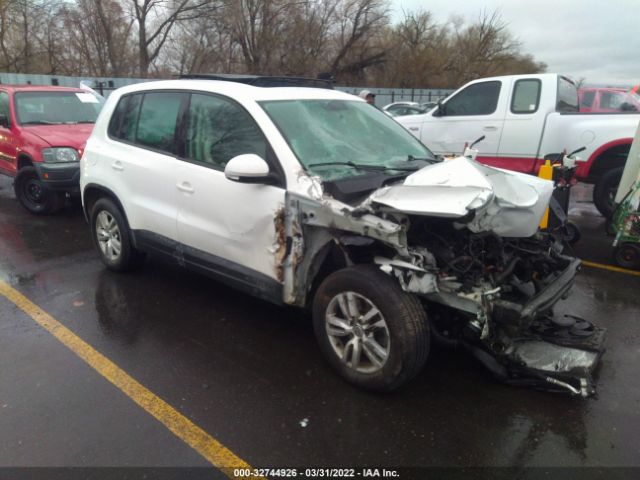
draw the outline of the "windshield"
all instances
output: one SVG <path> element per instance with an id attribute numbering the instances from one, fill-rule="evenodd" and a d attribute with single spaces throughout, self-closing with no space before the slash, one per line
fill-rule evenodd
<path id="1" fill-rule="evenodd" d="M 15 96 L 16 113 L 18 122 L 22 125 L 44 125 L 90 123 L 95 123 L 103 104 L 96 96 L 88 92 L 67 92 L 41 91 L 39 92 L 18 92 Z"/>
<path id="2" fill-rule="evenodd" d="M 335 180 L 343 177 L 361 175 L 368 171 L 366 167 L 373 167 L 394 174 L 399 173 L 392 167 L 397 167 L 402 171 L 410 169 L 414 165 L 418 167 L 416 160 L 436 161 L 434 155 L 406 130 L 391 118 L 367 103 L 347 100 L 287 100 L 260 102 L 263 108 L 274 122 L 305 169 L 325 180 Z"/>

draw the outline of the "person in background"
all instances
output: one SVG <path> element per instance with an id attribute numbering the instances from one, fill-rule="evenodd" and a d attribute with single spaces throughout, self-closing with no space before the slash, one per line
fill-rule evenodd
<path id="1" fill-rule="evenodd" d="M 371 105 L 375 106 L 375 94 L 368 90 L 363 90 L 359 93 L 359 97 L 360 97 L 366 100 L 366 102 L 370 104 Z"/>

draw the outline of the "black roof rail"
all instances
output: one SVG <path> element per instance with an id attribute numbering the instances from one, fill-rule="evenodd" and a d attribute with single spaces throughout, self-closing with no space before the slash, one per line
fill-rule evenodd
<path id="1" fill-rule="evenodd" d="M 316 88 L 333 89 L 333 82 L 328 79 L 317 79 L 301 77 L 285 76 L 266 76 L 254 75 L 232 74 L 181 74 L 178 79 L 215 80 L 237 82 L 259 87 L 309 87 Z"/>

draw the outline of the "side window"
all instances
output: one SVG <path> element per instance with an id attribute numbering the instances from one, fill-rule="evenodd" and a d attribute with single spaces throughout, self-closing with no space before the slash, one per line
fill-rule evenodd
<path id="1" fill-rule="evenodd" d="M 133 94 L 121 98 L 112 115 L 108 128 L 108 132 L 111 137 L 134 142 L 139 112 L 143 94 Z"/>
<path id="2" fill-rule="evenodd" d="M 494 113 L 497 107 L 501 85 L 501 81 L 491 81 L 487 82 L 477 83 L 466 88 L 449 100 L 445 105 L 445 116 L 457 116 L 488 115 Z"/>
<path id="3" fill-rule="evenodd" d="M 6 118 L 9 125 L 10 127 L 11 123 L 11 120 L 9 104 L 9 97 L 8 93 L 4 92 L 0 92 L 0 115 L 4 115 Z"/>
<path id="4" fill-rule="evenodd" d="M 140 110 L 135 138 L 135 143 L 173 154 L 177 153 L 176 142 L 176 128 L 178 117 L 184 94 L 177 92 L 154 92 L 150 93 L 145 93 Z M 124 134 L 129 135 L 130 130 Z"/>
<path id="5" fill-rule="evenodd" d="M 524 79 L 515 81 L 511 106 L 511 112 L 515 114 L 528 114 L 535 113 L 538 109 L 541 90 L 541 81 L 537 79 Z"/>
<path id="6" fill-rule="evenodd" d="M 251 116 L 240 106 L 230 101 L 216 96 L 200 94 L 192 94 L 187 116 L 185 152 L 186 158 L 192 160 L 208 164 L 217 169 L 223 170 L 227 162 L 232 158 L 241 154 L 254 153 L 267 160 L 267 145 L 263 135 Z"/>

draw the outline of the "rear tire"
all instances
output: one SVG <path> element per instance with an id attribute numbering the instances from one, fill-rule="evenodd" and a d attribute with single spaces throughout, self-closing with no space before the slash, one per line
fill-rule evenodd
<path id="1" fill-rule="evenodd" d="M 595 185 L 593 192 L 593 200 L 596 207 L 601 214 L 606 218 L 611 218 L 614 212 L 615 206 L 615 197 L 623 172 L 623 167 L 607 170 L 598 180 Z"/>
<path id="2" fill-rule="evenodd" d="M 64 195 L 54 191 L 41 180 L 35 168 L 31 166 L 20 168 L 14 182 L 14 192 L 20 204 L 31 213 L 37 215 L 46 215 L 54 213 L 59 210 L 64 206 Z"/>
<path id="3" fill-rule="evenodd" d="M 383 273 L 375 266 L 362 265 L 343 269 L 333 273 L 324 280 L 316 292 L 313 303 L 313 315 L 314 331 L 322 353 L 337 373 L 350 383 L 361 388 L 379 391 L 391 391 L 405 384 L 421 370 L 428 356 L 430 341 L 430 334 L 425 311 L 417 297 L 403 291 L 395 279 Z"/>
<path id="4" fill-rule="evenodd" d="M 113 201 L 107 198 L 101 198 L 93 205 L 90 218 L 92 238 L 101 260 L 108 269 L 117 272 L 126 272 L 138 267 L 144 259 L 144 254 L 136 250 L 131 242 L 131 233 L 123 214 Z"/>

